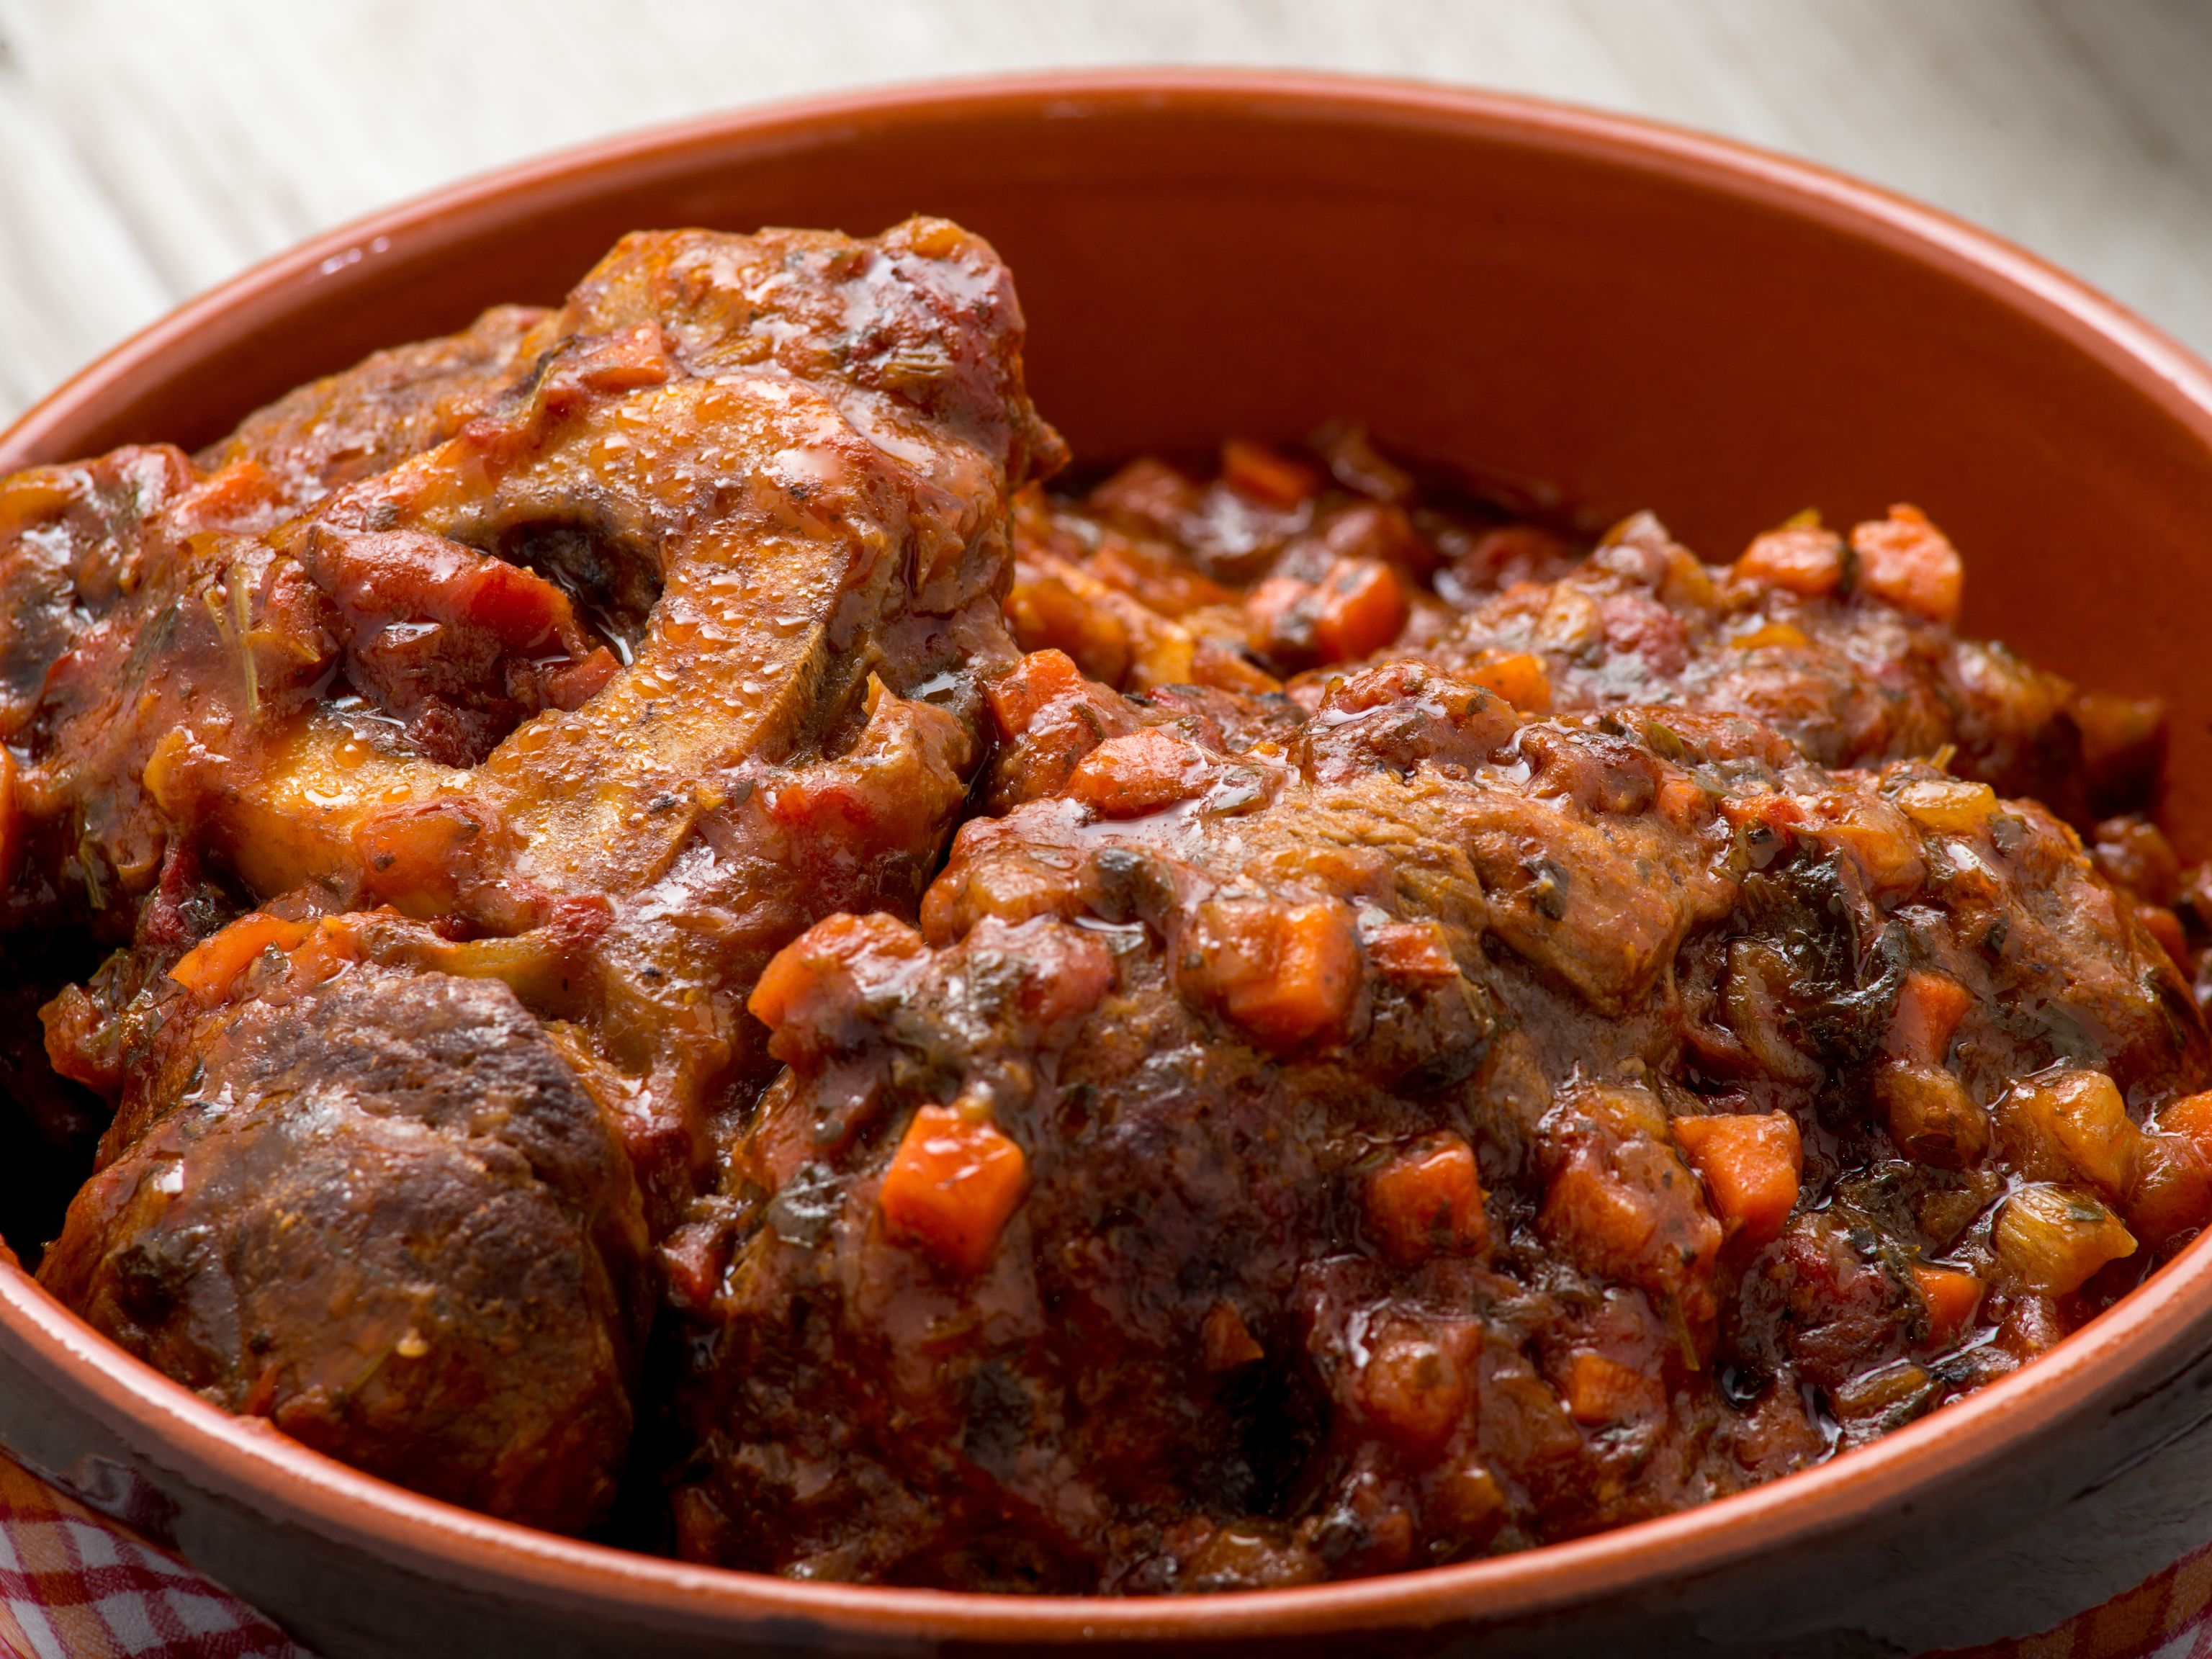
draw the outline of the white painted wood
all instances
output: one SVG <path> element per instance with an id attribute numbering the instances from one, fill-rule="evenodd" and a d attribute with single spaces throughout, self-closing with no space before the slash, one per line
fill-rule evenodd
<path id="1" fill-rule="evenodd" d="M 2075 270 L 2212 353 L 2212 0 L 0 0 L 0 419 L 10 415 L 79 363 L 191 292 L 324 226 L 461 175 L 607 131 L 823 88 L 1017 68 L 1158 62 L 1302 65 L 1486 84 L 1654 115 L 1813 157 L 1966 214 Z"/>

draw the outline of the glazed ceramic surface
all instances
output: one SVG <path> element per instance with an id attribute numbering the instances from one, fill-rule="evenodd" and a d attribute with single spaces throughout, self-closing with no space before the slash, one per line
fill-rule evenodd
<path id="1" fill-rule="evenodd" d="M 1364 420 L 1385 447 L 1508 484 L 1593 524 L 1643 505 L 1711 557 L 1808 504 L 1844 523 L 1905 499 L 1926 507 L 1966 552 L 1969 628 L 2097 687 L 2168 696 L 2175 711 L 2172 816 L 2194 853 L 2212 852 L 2212 668 L 2198 637 L 2212 606 L 2212 375 L 2176 347 L 2057 273 L 1942 216 L 1811 168 L 1629 121 L 1441 89 L 1303 77 L 1147 73 L 896 90 L 737 115 L 597 146 L 463 186 L 324 237 L 198 300 L 82 374 L 0 436 L 0 471 L 143 439 L 200 443 L 281 391 L 380 346 L 453 329 L 495 301 L 554 301 L 620 233 L 636 227 L 818 225 L 869 234 L 917 210 L 952 217 L 993 239 L 1018 273 L 1039 403 L 1089 460 L 1206 449 L 1231 433 L 1292 440 L 1331 415 Z M 1334 1653 L 1903 1655 L 2030 1633 L 2107 1599 L 2212 1538 L 2212 1238 L 2036 1364 L 1859 1453 L 1707 1508 L 1523 1555 L 1360 1583 L 1200 1600 L 1048 1601 L 798 1583 L 674 1565 L 526 1532 L 399 1492 L 204 1405 L 97 1338 L 11 1266 L 0 1266 L 0 1442 L 161 1535 L 329 1656 L 937 1652 L 1051 1646 Z"/>

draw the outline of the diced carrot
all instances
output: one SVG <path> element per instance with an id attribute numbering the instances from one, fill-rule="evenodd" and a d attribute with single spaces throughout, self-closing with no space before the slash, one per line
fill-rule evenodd
<path id="1" fill-rule="evenodd" d="M 1703 1181 L 1714 1211 L 1728 1233 L 1756 1246 L 1778 1236 L 1798 1198 L 1802 1164 L 1802 1139 L 1796 1121 L 1785 1112 L 1676 1117 L 1671 1124 L 1674 1139 Z"/>
<path id="2" fill-rule="evenodd" d="M 1006 1224 L 1021 1200 L 1026 1181 L 1026 1160 L 1020 1148 L 995 1126 L 943 1106 L 925 1106 L 915 1113 L 884 1176 L 879 1196 L 880 1211 L 890 1231 L 921 1244 L 947 1266 L 972 1273 L 989 1262 Z"/>
<path id="3" fill-rule="evenodd" d="M 2179 919 L 2172 909 L 2161 905 L 2142 903 L 2133 906 L 2134 915 L 2144 928 L 2177 964 L 2185 969 L 2188 964 L 2188 948 L 2185 935 Z"/>
<path id="4" fill-rule="evenodd" d="M 1368 1179 L 1365 1189 L 1368 1219 L 1388 1258 L 1401 1267 L 1413 1267 L 1436 1255 L 1478 1253 L 1489 1240 L 1483 1193 L 1473 1151 L 1461 1136 L 1448 1132 L 1428 1138 L 1397 1155 Z"/>
<path id="5" fill-rule="evenodd" d="M 1315 641 L 1323 662 L 1339 662 L 1363 657 L 1388 645 L 1403 628 L 1408 614 L 1408 605 L 1396 574 L 1389 564 L 1375 559 L 1349 558 L 1337 560 L 1320 583 L 1313 625 Z"/>
<path id="6" fill-rule="evenodd" d="M 2212 1217 L 2212 1164 L 2190 1138 L 2166 1132 L 2144 1134 L 2133 1164 L 2123 1206 L 2127 1224 L 2137 1237 L 2157 1248 L 2184 1233 L 2202 1229 Z"/>
<path id="7" fill-rule="evenodd" d="M 1040 711 L 1061 697 L 1082 695 L 1086 682 L 1071 656 L 1056 648 L 1028 653 L 1009 672 L 985 684 L 984 692 L 996 721 L 1001 738 L 1009 741 L 1023 734 Z"/>
<path id="8" fill-rule="evenodd" d="M 1215 1006 L 1262 1048 L 1285 1053 L 1310 1041 L 1340 1035 L 1362 984 L 1362 960 L 1352 911 L 1342 902 L 1321 902 L 1296 906 L 1239 902 L 1212 902 L 1200 905 L 1181 944 L 1178 985 L 1187 997 Z"/>
<path id="9" fill-rule="evenodd" d="M 1224 482 L 1240 492 L 1272 506 L 1288 510 L 1320 494 L 1324 481 L 1317 468 L 1250 441 L 1232 439 L 1222 445 L 1221 475 Z"/>
<path id="10" fill-rule="evenodd" d="M 1731 649 L 1751 650 L 1771 647 L 1790 649 L 1801 649 L 1809 645 L 1810 640 L 1800 628 L 1787 623 L 1768 622 L 1747 632 L 1732 637 L 1729 641 Z"/>
<path id="11" fill-rule="evenodd" d="M 2212 1090 L 2179 1098 L 2160 1109 L 2156 1115 L 2155 1127 L 2162 1133 L 2181 1136 L 2190 1140 L 2207 1159 L 2212 1159 Z"/>
<path id="12" fill-rule="evenodd" d="M 1467 678 L 1498 694 L 1516 709 L 1524 713 L 1541 714 L 1551 709 L 1552 692 L 1547 671 L 1541 659 L 1533 654 L 1518 653 L 1497 655 L 1465 672 Z"/>
<path id="13" fill-rule="evenodd" d="M 1017 562 L 1015 580 L 1003 605 L 1017 641 L 1029 653 L 1057 648 L 1071 655 L 1084 674 L 1110 687 L 1121 687 L 1131 665 L 1134 646 L 1127 620 L 1110 607 L 1097 604 L 1075 590 L 1083 585 L 1060 560 L 1023 560 Z"/>
<path id="14" fill-rule="evenodd" d="M 1850 548 L 1858 559 L 1857 586 L 1901 609 L 1942 623 L 1956 621 L 1962 592 L 1964 568 L 1954 547 L 1919 509 L 1905 503 L 1893 506 L 1888 519 L 1859 524 L 1850 532 Z"/>
<path id="15" fill-rule="evenodd" d="M 1160 727 L 1148 727 L 1105 742 L 1084 757 L 1070 776 L 1066 793 L 1109 818 L 1139 817 L 1196 796 L 1208 787 L 1218 757 L 1198 744 Z"/>
<path id="16" fill-rule="evenodd" d="M 927 950 L 919 933 L 898 919 L 879 913 L 859 917 L 841 912 L 824 918 L 784 947 L 765 965 L 746 1004 L 750 1012 L 775 1032 L 793 1024 L 811 1024 L 825 1010 L 823 998 L 841 1003 L 851 995 L 853 969 L 872 958 L 901 961 L 920 958 Z"/>
<path id="17" fill-rule="evenodd" d="M 1890 892 L 1917 888 L 1927 875 L 1921 840 L 1911 821 L 1892 804 L 1878 797 L 1824 797 L 1819 805 L 1827 821 L 1810 824 L 1806 832 L 1826 846 L 1849 853 L 1875 888 Z"/>
<path id="18" fill-rule="evenodd" d="M 1912 1276 L 1928 1314 L 1929 1347 L 1936 1349 L 1948 1348 L 1967 1331 L 1980 1304 L 1985 1290 L 1983 1281 L 1972 1273 L 1951 1268 L 1917 1264 L 1911 1267 Z"/>
<path id="19" fill-rule="evenodd" d="M 1461 970 L 1441 925 L 1432 921 L 1388 924 L 1376 929 L 1366 941 L 1367 957 L 1380 975 L 1402 983 L 1446 981 L 1457 977 Z"/>
<path id="20" fill-rule="evenodd" d="M 1754 825 L 1783 831 L 1805 824 L 1808 817 L 1802 802 L 1793 796 L 1778 793 L 1724 796 L 1718 803 L 1719 812 L 1732 827 L 1739 830 Z"/>
<path id="21" fill-rule="evenodd" d="M 1844 544 L 1838 534 L 1815 523 L 1791 524 L 1757 537 L 1733 567 L 1738 576 L 1807 597 L 1816 597 L 1832 592 L 1842 580 Z"/>
<path id="22" fill-rule="evenodd" d="M 191 949 L 169 970 L 169 976 L 206 1003 L 218 1002 L 228 994 L 234 981 L 268 949 L 288 953 L 300 946 L 315 930 L 313 923 L 285 920 L 258 910 L 234 921 Z"/>
<path id="23" fill-rule="evenodd" d="M 1890 1056 L 1910 1065 L 1942 1066 L 1956 1029 L 1974 1005 L 1973 994 L 1957 981 L 1943 974 L 1916 969 L 1905 975 L 1887 1030 L 1886 1047 Z"/>
<path id="24" fill-rule="evenodd" d="M 1407 1448 L 1426 1450 L 1440 1444 L 1465 1420 L 1471 1394 L 1467 1366 L 1452 1342 L 1410 1322 L 1389 1324 L 1370 1340 L 1370 1354 L 1359 1376 L 1359 1403 L 1385 1432 Z"/>
<path id="25" fill-rule="evenodd" d="M 1593 1427 L 1664 1413 L 1665 1392 L 1662 1380 L 1595 1352 L 1578 1349 L 1567 1363 L 1563 1395 L 1568 1414 L 1578 1423 Z"/>

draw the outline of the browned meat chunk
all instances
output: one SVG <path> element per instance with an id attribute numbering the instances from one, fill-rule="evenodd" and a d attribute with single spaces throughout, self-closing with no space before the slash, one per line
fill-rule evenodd
<path id="1" fill-rule="evenodd" d="M 2047 811 L 1911 762 L 1874 774 L 1821 769 L 1759 723 L 1663 708 L 1528 720 L 1484 688 L 1419 665 L 1384 665 L 1334 683 L 1310 720 L 1237 746 L 1188 703 L 1121 703 L 1048 654 L 994 686 L 1016 805 L 965 826 L 914 928 L 887 916 L 827 920 L 776 958 L 753 999 L 790 1069 L 728 1156 L 732 1221 L 678 1291 L 692 1327 L 678 1411 L 696 1444 L 676 1499 L 687 1554 L 778 1571 L 998 1588 L 1152 1590 L 1294 1583 L 1456 1559 L 1656 1515 L 1784 1472 L 2016 1363 L 2109 1299 L 2212 1210 L 2212 1179 L 2194 1133 L 2159 1120 L 2208 1081 L 2208 1042 L 2175 966 Z"/>
<path id="2" fill-rule="evenodd" d="M 101 1170 L 81 1192 L 42 1272 L 48 1286 L 124 1346 L 228 1408 L 265 1415 L 294 1438 L 434 1496 L 563 1531 L 587 1526 L 611 1500 L 629 1443 L 631 1383 L 647 1313 L 644 1231 L 636 1188 L 611 1124 L 510 990 L 496 982 L 357 967 L 324 981 L 289 972 L 242 1000 L 206 1006 L 179 991 L 148 1018 Z"/>
<path id="3" fill-rule="evenodd" d="M 918 219 L 870 242 L 805 232 L 629 237 L 555 313 L 495 313 L 457 339 L 392 353 L 286 398 L 195 462 L 158 450 L 10 480 L 0 522 L 0 579 L 34 599 L 0 628 L 12 784 L 6 830 L 25 923 L 78 917 L 132 946 L 47 1011 L 54 1063 L 122 1103 L 96 1175 L 43 1266 L 47 1282 L 99 1325 L 192 1385 L 369 1468 L 495 1512 L 577 1529 L 603 1512 L 625 1451 L 636 1353 L 651 1301 L 640 1257 L 698 1198 L 716 1113 L 745 1112 L 772 1068 L 743 1003 L 763 963 L 809 922 L 844 908 L 914 909 L 985 753 L 980 678 L 1016 660 L 1001 616 L 1007 493 L 1060 450 L 1021 390 L 1019 309 L 992 251 L 951 224 Z"/>

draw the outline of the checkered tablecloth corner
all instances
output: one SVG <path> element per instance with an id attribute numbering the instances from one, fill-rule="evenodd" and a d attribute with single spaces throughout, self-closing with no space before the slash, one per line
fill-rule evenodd
<path id="1" fill-rule="evenodd" d="M 63 1493 L 0 1454 L 0 1659 L 316 1659 L 270 1622 L 170 1553 Z M 2104 1606 L 2038 1636 L 1933 1656 L 1929 1659 L 2212 1659 L 2212 1547 L 2206 1547 Z"/>
<path id="2" fill-rule="evenodd" d="M 179 1559 L 58 1491 L 5 1457 L 0 1457 L 0 1652 L 13 1659 L 314 1659 L 275 1626 Z"/>

